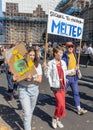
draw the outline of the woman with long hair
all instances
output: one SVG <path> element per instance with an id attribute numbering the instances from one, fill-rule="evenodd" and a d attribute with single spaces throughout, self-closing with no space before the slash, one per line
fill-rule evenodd
<path id="1" fill-rule="evenodd" d="M 18 93 L 19 91 L 19 98 L 22 106 L 23 112 L 23 117 L 24 119 L 23 118 L 24 126 L 24 130 L 31 130 L 31 123 L 34 109 L 36 105 L 37 97 L 38 99 L 39 89 L 39 83 L 41 83 L 42 79 L 42 69 L 41 64 L 37 61 L 39 61 L 38 58 L 37 54 L 34 48 L 33 47 L 29 49 L 28 55 L 29 57 L 33 62 L 37 73 L 33 76 L 32 77 L 29 75 L 26 80 L 20 81 L 19 84 Z"/>

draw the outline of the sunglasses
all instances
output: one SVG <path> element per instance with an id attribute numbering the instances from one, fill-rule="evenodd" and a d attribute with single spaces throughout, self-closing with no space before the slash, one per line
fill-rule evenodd
<path id="1" fill-rule="evenodd" d="M 71 46 L 67 46 L 67 48 L 74 48 L 74 46 L 72 44 Z"/>

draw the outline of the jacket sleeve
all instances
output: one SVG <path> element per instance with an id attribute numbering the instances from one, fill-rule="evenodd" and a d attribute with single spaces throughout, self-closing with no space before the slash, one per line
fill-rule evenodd
<path id="1" fill-rule="evenodd" d="M 51 62 L 48 62 L 47 67 L 44 73 L 46 77 L 47 78 L 48 78 L 49 85 L 52 86 L 52 75 L 53 77 L 52 72 L 52 66 Z"/>
<path id="2" fill-rule="evenodd" d="M 75 72 L 75 69 L 70 69 L 72 70 L 67 70 L 66 73 L 66 75 L 68 75 Z"/>

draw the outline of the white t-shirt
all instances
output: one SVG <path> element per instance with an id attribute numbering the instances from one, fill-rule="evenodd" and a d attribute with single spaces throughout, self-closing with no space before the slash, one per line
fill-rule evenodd
<path id="1" fill-rule="evenodd" d="M 93 54 L 93 48 L 92 47 L 88 47 L 85 53 L 86 54 Z"/>
<path id="2" fill-rule="evenodd" d="M 40 63 L 37 68 L 36 66 L 35 68 L 37 72 L 37 74 L 32 77 L 35 79 L 36 79 L 37 75 L 42 75 L 42 68 Z"/>

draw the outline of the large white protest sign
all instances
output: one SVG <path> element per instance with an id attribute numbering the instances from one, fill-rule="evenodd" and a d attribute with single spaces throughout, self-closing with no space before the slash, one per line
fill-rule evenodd
<path id="1" fill-rule="evenodd" d="M 78 39 L 82 39 L 83 31 L 84 19 L 83 19 L 69 15 L 62 13 L 61 13 L 54 11 L 50 10 L 49 12 L 48 21 L 47 33 L 52 34 L 59 35 L 67 37 L 69 37 Z"/>

